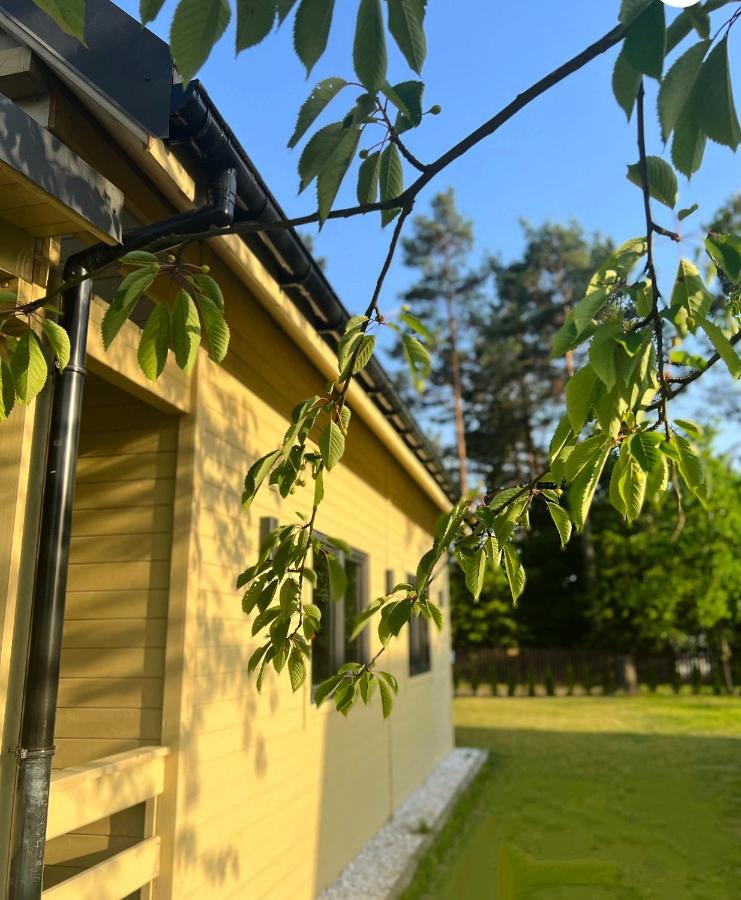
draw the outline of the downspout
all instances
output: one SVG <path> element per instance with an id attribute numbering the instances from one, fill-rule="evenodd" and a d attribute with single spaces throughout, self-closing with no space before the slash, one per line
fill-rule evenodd
<path id="1" fill-rule="evenodd" d="M 31 619 L 13 811 L 10 887 L 9 897 L 13 900 L 39 900 L 41 894 L 56 715 L 73 503 L 74 499 L 86 357 L 87 338 L 93 279 L 89 278 L 63 292 L 61 325 L 68 331 L 71 348 L 70 361 L 63 371 L 55 370 L 52 379 L 52 402 L 37 556 L 35 567 Z M 169 237 L 180 239 L 209 229 L 228 226 L 233 220 L 236 196 L 236 174 L 229 168 L 218 176 L 210 191 L 208 206 L 126 234 L 121 244 L 114 247 L 100 244 L 69 257 L 64 268 L 64 281 L 76 279 L 104 265 L 114 262 L 126 253 Z"/>

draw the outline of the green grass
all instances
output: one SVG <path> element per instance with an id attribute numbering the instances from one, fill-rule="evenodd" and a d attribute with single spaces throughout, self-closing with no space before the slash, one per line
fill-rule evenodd
<path id="1" fill-rule="evenodd" d="M 458 745 L 489 748 L 491 756 L 482 773 L 456 807 L 448 823 L 422 861 L 415 881 L 404 895 L 404 900 L 590 900 L 735 900 L 741 899 L 741 702 L 731 697 L 653 695 L 636 697 L 460 698 L 454 706 Z M 510 856 L 525 852 L 532 861 L 556 863 L 555 883 L 537 888 L 497 890 L 501 849 Z M 606 861 L 617 871 L 617 882 L 609 886 L 567 885 L 562 860 Z"/>

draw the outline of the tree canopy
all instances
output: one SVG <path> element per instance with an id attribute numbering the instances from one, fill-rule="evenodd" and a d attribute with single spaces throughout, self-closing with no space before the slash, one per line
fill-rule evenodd
<path id="1" fill-rule="evenodd" d="M 636 228 L 585 280 L 551 343 L 552 358 L 575 362 L 565 386 L 565 411 L 553 432 L 541 470 L 484 498 L 467 494 L 442 519 L 431 547 L 420 561 L 415 578 L 372 602 L 356 623 L 359 630 L 377 616 L 380 649 L 370 661 L 349 663 L 316 690 L 317 703 L 329 696 L 343 714 L 378 688 L 385 716 L 390 712 L 396 681 L 376 665 L 387 645 L 415 616 L 443 622 L 428 588 L 451 547 L 474 597 L 480 595 L 489 565 L 502 570 L 516 601 L 527 583 L 521 553 L 534 505 L 549 516 L 561 542 L 567 544 L 574 529 L 582 531 L 604 475 L 608 500 L 629 525 L 667 492 L 705 504 L 712 502 L 693 426 L 673 414 L 673 400 L 719 363 L 741 377 L 738 289 L 741 282 L 741 235 L 711 231 L 705 241 L 703 262 L 683 257 L 673 280 L 660 285 L 655 264 L 655 242 L 679 239 L 661 220 L 677 206 L 678 174 L 689 177 L 701 167 L 708 139 L 735 151 L 741 141 L 728 51 L 741 13 L 739 0 L 706 0 L 672 16 L 663 0 L 622 0 L 605 35 L 527 88 L 431 162 L 423 162 L 408 144 L 427 116 L 442 112 L 424 102 L 425 0 L 358 0 L 355 32 L 346 53 L 353 70 L 318 82 L 301 108 L 289 146 L 303 145 L 297 162 L 302 190 L 316 189 L 317 212 L 290 221 L 297 226 L 377 212 L 391 230 L 388 251 L 363 313 L 351 319 L 338 348 L 338 375 L 321 394 L 298 401 L 283 442 L 251 466 L 245 481 L 245 509 L 264 485 L 275 484 L 284 497 L 301 477 L 313 482 L 313 500 L 301 524 L 280 524 L 238 580 L 246 612 L 259 611 L 252 628 L 264 641 L 249 664 L 261 686 L 267 666 L 288 671 L 294 690 L 303 683 L 310 638 L 321 626 L 316 607 L 303 601 L 303 581 L 312 577 L 311 557 L 337 565 L 333 550 L 315 535 L 314 524 L 332 470 L 342 459 L 351 416 L 347 400 L 348 385 L 374 354 L 377 329 L 391 326 L 401 335 L 415 379 L 429 372 L 428 327 L 408 314 L 392 323 L 379 311 L 383 287 L 418 196 L 456 160 L 495 134 L 537 98 L 619 44 L 611 89 L 636 134 L 636 157 L 625 174 L 636 187 Z M 182 289 L 173 300 L 156 304 L 142 332 L 139 361 L 147 377 L 158 378 L 171 343 L 177 363 L 187 371 L 202 337 L 216 362 L 226 355 L 229 338 L 220 290 L 208 273 L 188 266 L 159 246 L 124 258 L 126 276 L 105 320 L 105 344 L 110 345 L 143 292 L 159 277 L 179 279 Z M 22 305 L 13 296 L 2 294 L 0 418 L 6 418 L 15 402 L 30 403 L 46 382 L 49 352 L 65 367 L 69 338 L 43 309 L 57 293 Z M 335 0 L 237 0 L 237 51 L 253 47 L 290 19 L 296 52 L 309 74 L 328 45 Z M 185 81 L 193 77 L 224 32 L 233 11 L 228 0 L 178 0 L 170 31 L 173 57 Z M 84 0 L 33 0 L 71 33 L 84 40 Z M 655 94 L 666 153 L 646 145 L 647 90 Z M 356 177 L 358 206 L 335 209 L 339 187 L 352 168 Z M 392 85 L 387 80 L 389 47 L 395 46 L 406 62 L 410 78 Z M 243 222 L 191 238 L 268 230 L 264 223 Z M 141 11 L 145 24 L 161 14 L 164 0 L 142 0 Z M 320 115 L 338 109 L 336 121 L 319 125 Z M 696 212 L 691 208 L 677 211 L 680 221 Z"/>

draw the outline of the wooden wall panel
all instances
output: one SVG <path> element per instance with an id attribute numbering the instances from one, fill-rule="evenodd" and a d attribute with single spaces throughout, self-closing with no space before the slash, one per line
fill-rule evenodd
<path id="1" fill-rule="evenodd" d="M 91 376 L 85 392 L 78 473 L 78 490 L 74 513 L 57 727 L 55 767 L 62 768 L 80 764 L 110 754 L 160 742 L 171 545 L 175 463 L 177 447 L 177 422 L 96 376 Z M 136 842 L 142 835 L 143 811 L 137 807 L 50 842 L 47 849 L 46 885 L 54 884 Z"/>

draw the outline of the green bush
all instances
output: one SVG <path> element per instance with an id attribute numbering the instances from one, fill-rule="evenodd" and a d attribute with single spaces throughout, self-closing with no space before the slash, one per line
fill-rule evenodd
<path id="1" fill-rule="evenodd" d="M 556 693 L 556 684 L 554 675 L 550 667 L 546 671 L 544 678 L 544 683 L 547 696 L 553 697 Z"/>

